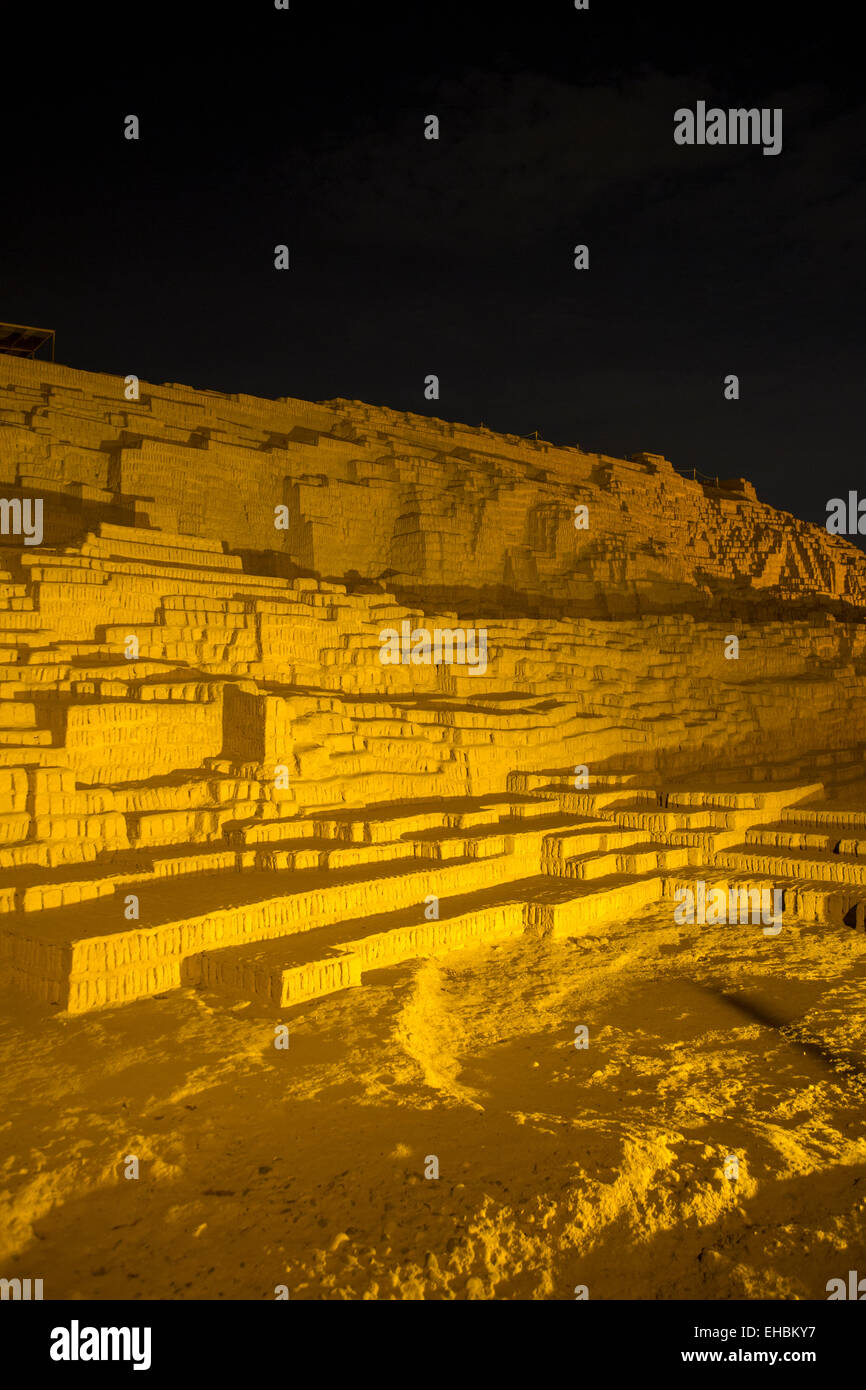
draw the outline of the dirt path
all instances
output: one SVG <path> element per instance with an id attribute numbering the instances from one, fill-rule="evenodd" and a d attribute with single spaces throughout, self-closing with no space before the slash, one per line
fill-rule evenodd
<path id="1" fill-rule="evenodd" d="M 594 1298 L 825 1297 L 826 1280 L 866 1266 L 866 935 L 822 927 L 788 928 L 771 940 L 754 927 L 678 927 L 662 911 L 596 936 L 557 943 L 523 940 L 379 972 L 365 987 L 279 1015 L 188 992 L 84 1018 L 62 1019 L 5 995 L 1 1036 L 0 1276 L 43 1277 L 46 1297 L 272 1298 L 282 1284 L 293 1298 L 573 1298 L 579 1284 Z M 274 1048 L 274 1024 L 289 1023 L 290 1047 Z M 127 1154 L 141 1162 L 137 1181 L 122 1176 Z M 590 1029 L 587 1049 L 573 1046 L 578 1023 Z M 740 1163 L 736 1181 L 724 1176 L 729 1154 Z M 436 1156 L 439 1180 L 424 1176 Z"/>

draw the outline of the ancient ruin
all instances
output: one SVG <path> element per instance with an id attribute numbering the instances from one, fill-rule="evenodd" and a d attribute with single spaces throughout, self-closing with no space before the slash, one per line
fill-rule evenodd
<path id="1" fill-rule="evenodd" d="M 744 479 L 688 480 L 655 453 L 625 460 L 353 402 L 272 401 L 78 371 L 54 363 L 0 356 L 1 653 L 0 658 L 0 946 L 4 970 L 18 991 L 68 1013 L 81 1013 L 189 986 L 281 1007 L 345 989 L 386 964 L 507 938 L 575 935 L 632 917 L 694 882 L 782 893 L 785 920 L 862 927 L 866 892 L 866 805 L 859 780 L 866 715 L 866 556 L 846 540 L 764 505 Z M 449 659 L 458 630 L 468 642 L 484 631 L 486 663 Z M 393 659 L 383 660 L 383 632 L 401 634 Z M 417 631 L 436 635 L 438 648 L 414 646 Z"/>

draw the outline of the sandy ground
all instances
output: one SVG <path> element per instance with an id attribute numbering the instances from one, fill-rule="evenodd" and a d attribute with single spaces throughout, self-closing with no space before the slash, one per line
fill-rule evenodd
<path id="1" fill-rule="evenodd" d="M 43 1278 L 45 1298 L 272 1298 L 281 1284 L 293 1299 L 573 1298 L 578 1284 L 593 1298 L 826 1298 L 826 1280 L 866 1269 L 866 1061 L 866 935 L 845 929 L 786 926 L 778 938 L 764 938 L 759 927 L 675 926 L 670 906 L 597 935 L 554 943 L 525 939 L 380 971 L 362 987 L 281 1014 L 190 991 L 72 1020 L 4 993 L 0 1029 L 0 1276 Z M 282 1020 L 291 1030 L 288 1050 L 274 1048 L 274 1028 Z M 124 1179 L 124 1158 L 139 1157 L 140 1178 Z M 574 1048 L 575 1024 L 589 1027 L 589 1047 Z M 723 1176 L 728 1154 L 739 1157 L 738 1180 Z M 439 1180 L 424 1177 L 430 1154 L 439 1158 Z"/>

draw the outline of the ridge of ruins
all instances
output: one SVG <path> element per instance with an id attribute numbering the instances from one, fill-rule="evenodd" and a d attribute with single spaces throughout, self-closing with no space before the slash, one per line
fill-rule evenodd
<path id="1" fill-rule="evenodd" d="M 689 480 L 656 453 L 621 459 L 351 401 L 269 400 L 141 381 L 130 401 L 128 379 L 0 354 L 0 965 L 11 981 L 34 999 L 76 1013 L 188 985 L 285 1006 L 361 982 L 366 972 L 399 960 L 516 935 L 578 935 L 676 894 L 696 878 L 725 891 L 782 892 L 784 919 L 863 927 L 866 908 L 866 806 L 860 772 L 866 712 L 866 555 L 846 540 L 762 503 L 745 479 Z M 382 632 L 485 630 L 486 664 L 382 659 Z M 21 523 L 41 501 L 39 539 Z"/>

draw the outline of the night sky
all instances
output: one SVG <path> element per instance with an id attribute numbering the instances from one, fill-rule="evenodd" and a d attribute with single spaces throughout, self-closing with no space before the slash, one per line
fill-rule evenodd
<path id="1" fill-rule="evenodd" d="M 99 26 L 94 9 L 37 10 L 5 55 L 4 216 L 0 225 L 0 319 L 57 329 L 59 361 L 72 366 L 220 390 L 317 400 L 346 397 L 621 455 L 644 449 L 665 454 L 679 469 L 750 478 L 764 500 L 823 524 L 828 498 L 866 487 L 863 348 L 866 138 L 861 55 L 845 7 L 622 5 L 596 0 L 582 13 L 568 0 L 536 4 L 331 4 L 324 0 L 293 0 L 287 13 L 265 0 L 240 5 L 112 6 Z M 767 158 L 758 146 L 682 148 L 673 141 L 673 112 L 700 100 L 716 106 L 783 108 L 783 152 Z M 426 403 L 422 383 L 429 372 L 440 375 L 441 399 Z M 424 117 L 434 112 L 442 124 L 438 143 L 423 139 Z M 590 271 L 573 269 L 574 244 L 589 245 Z M 741 400 L 724 400 L 723 377 L 739 374 Z M 290 246 L 291 270 L 273 269 L 277 243 Z M 124 116 L 142 121 L 139 142 L 124 139 Z"/>

